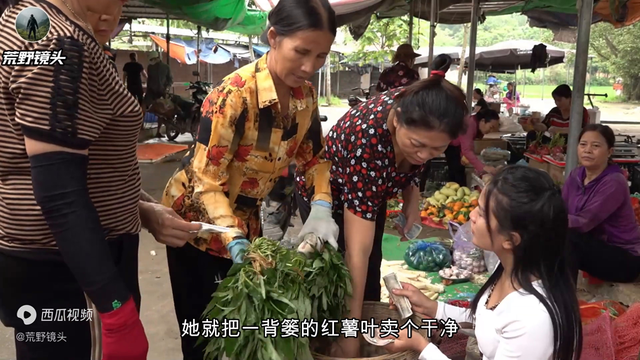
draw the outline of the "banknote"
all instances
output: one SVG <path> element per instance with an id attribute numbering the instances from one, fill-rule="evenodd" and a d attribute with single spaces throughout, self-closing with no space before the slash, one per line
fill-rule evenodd
<path id="1" fill-rule="evenodd" d="M 405 233 L 405 237 L 410 240 L 414 240 L 419 235 L 422 230 L 422 226 L 414 223 L 412 227 L 409 231 Z M 404 229 L 406 225 L 406 218 L 403 213 L 399 213 L 397 217 L 394 222 L 400 229 Z"/>
<path id="2" fill-rule="evenodd" d="M 383 280 L 387 289 L 389 293 L 390 298 L 395 305 L 402 319 L 407 318 L 413 314 L 412 310 L 411 305 L 407 297 L 393 294 L 393 289 L 402 289 L 402 286 L 395 273 L 391 273 L 384 276 Z"/>

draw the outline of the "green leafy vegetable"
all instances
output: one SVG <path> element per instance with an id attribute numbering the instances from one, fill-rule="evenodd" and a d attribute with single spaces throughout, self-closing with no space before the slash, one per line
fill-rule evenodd
<path id="1" fill-rule="evenodd" d="M 329 245 L 325 245 L 322 253 L 316 251 L 307 258 L 295 250 L 291 250 L 281 247 L 279 243 L 265 238 L 257 238 L 248 248 L 243 263 L 233 265 L 226 278 L 219 286 L 205 312 L 204 317 L 220 324 L 233 319 L 239 321 L 240 330 L 238 338 L 222 337 L 209 337 L 199 339 L 206 343 L 205 358 L 210 359 L 222 358 L 224 354 L 231 360 L 243 360 L 247 359 L 266 360 L 312 359 L 309 343 L 310 338 L 300 336 L 303 322 L 315 321 L 319 330 L 324 319 L 341 319 L 347 310 L 347 300 L 351 293 L 351 277 L 340 253 Z M 297 322 L 297 329 L 290 331 L 297 336 L 284 336 L 285 324 L 290 325 Z M 264 336 L 268 325 L 276 332 L 275 336 Z M 245 327 L 257 327 L 259 330 L 241 330 Z"/>

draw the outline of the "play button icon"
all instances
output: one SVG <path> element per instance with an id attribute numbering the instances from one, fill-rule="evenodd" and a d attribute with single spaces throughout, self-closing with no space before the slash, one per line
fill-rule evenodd
<path id="1" fill-rule="evenodd" d="M 29 305 L 23 305 L 18 309 L 17 313 L 17 317 L 23 321 L 25 325 L 30 325 L 34 323 L 37 318 L 37 314 L 36 309 Z"/>

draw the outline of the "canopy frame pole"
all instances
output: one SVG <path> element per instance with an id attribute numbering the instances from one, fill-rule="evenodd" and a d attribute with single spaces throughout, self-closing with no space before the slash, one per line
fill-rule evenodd
<path id="1" fill-rule="evenodd" d="M 467 103 L 470 113 L 472 110 L 472 98 L 474 87 L 476 56 L 476 49 L 478 26 L 478 16 L 480 5 L 479 0 L 473 0 L 472 4 L 471 21 L 470 35 L 469 42 L 469 56 L 467 78 Z"/>
<path id="2" fill-rule="evenodd" d="M 578 0 L 578 25 L 576 51 L 574 72 L 573 85 L 569 132 L 567 147 L 567 154 L 565 170 L 565 178 L 569 177 L 570 173 L 577 165 L 577 152 L 578 138 L 582 128 L 584 96 L 589 55 L 590 27 L 591 27 L 593 12 L 593 1 Z"/>
<path id="3" fill-rule="evenodd" d="M 436 27 L 437 25 L 435 21 L 436 16 L 437 12 L 437 4 L 436 0 L 430 0 L 430 30 L 429 45 L 428 68 L 428 75 L 430 76 L 433 69 L 432 63 L 434 58 L 434 47 L 436 32 Z"/>
<path id="4" fill-rule="evenodd" d="M 413 47 L 413 35 L 414 19 L 414 15 L 413 15 L 415 8 L 415 0 L 411 0 L 410 7 L 409 22 L 409 26 L 408 43 L 412 45 Z"/>
<path id="5" fill-rule="evenodd" d="M 197 81 L 200 81 L 200 75 L 201 67 L 200 60 L 201 40 L 201 27 L 199 24 L 197 27 L 197 47 L 196 51 L 197 63 L 197 73 L 198 71 Z"/>
<path id="6" fill-rule="evenodd" d="M 166 20 L 167 28 L 166 39 L 167 51 L 166 58 L 166 62 L 169 67 L 171 66 L 170 61 L 170 44 L 171 40 L 170 31 L 170 21 L 169 16 L 167 13 Z"/>

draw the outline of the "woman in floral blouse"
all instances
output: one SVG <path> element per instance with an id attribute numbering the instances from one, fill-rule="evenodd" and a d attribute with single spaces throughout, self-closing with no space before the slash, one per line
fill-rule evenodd
<path id="1" fill-rule="evenodd" d="M 341 118 L 327 135 L 326 156 L 331 163 L 331 189 L 333 202 L 334 218 L 341 229 L 338 243 L 341 249 L 346 249 L 345 257 L 352 276 L 353 294 L 349 304 L 350 312 L 346 318 L 361 318 L 363 301 L 380 301 L 380 268 L 382 257 L 381 245 L 386 217 L 386 202 L 401 193 L 404 200 L 403 211 L 407 219 L 407 227 L 420 222 L 418 178 L 426 162 L 444 152 L 450 142 L 463 132 L 468 109 L 463 91 L 443 78 L 452 60 L 448 55 L 440 55 L 434 61 L 435 70 L 433 76 L 405 88 L 394 89 L 379 95 L 351 110 Z M 310 201 L 318 190 L 310 187 L 304 176 L 298 176 L 298 200 L 302 219 L 306 219 Z M 358 357 L 358 339 L 349 338 L 340 340 L 336 356 L 352 358 Z"/>

